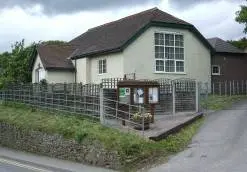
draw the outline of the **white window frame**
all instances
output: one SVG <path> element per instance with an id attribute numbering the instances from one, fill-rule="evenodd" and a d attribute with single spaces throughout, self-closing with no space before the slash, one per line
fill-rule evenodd
<path id="1" fill-rule="evenodd" d="M 155 68 L 154 66 L 155 73 L 159 73 L 176 74 L 186 74 L 185 71 L 185 41 L 185 37 L 183 33 L 171 32 L 157 31 L 155 32 L 154 33 L 154 53 L 155 51 L 155 47 L 163 47 L 164 49 L 164 58 L 156 58 L 155 56 Z M 167 34 L 173 34 L 174 40 L 174 45 L 172 46 L 166 46 L 165 43 L 165 35 Z M 174 59 L 169 59 L 165 57 L 165 48 L 174 48 Z M 155 34 L 163 34 L 164 41 L 164 45 L 156 45 L 155 42 Z M 174 72 L 167 72 L 166 69 L 166 61 L 170 61 L 174 61 Z M 183 60 L 175 58 L 176 52 L 176 48 L 180 48 L 183 49 Z M 178 35 L 183 36 L 183 46 L 176 46 L 176 41 L 175 36 Z M 156 61 L 163 61 L 164 65 L 164 71 L 157 71 L 156 68 Z M 177 62 L 179 62 L 179 61 L 184 63 L 184 71 L 182 72 L 177 72 Z"/>
<path id="2" fill-rule="evenodd" d="M 221 70 L 219 65 L 212 65 L 212 70 L 211 68 L 212 72 L 212 75 L 218 76 L 221 75 Z M 213 68 L 216 67 L 218 68 L 218 73 L 214 73 Z"/>
<path id="3" fill-rule="evenodd" d="M 98 62 L 98 74 L 101 75 L 107 73 L 107 60 L 105 59 L 99 59 Z M 105 65 L 104 64 L 105 61 Z M 105 66 L 105 70 L 104 69 Z"/>

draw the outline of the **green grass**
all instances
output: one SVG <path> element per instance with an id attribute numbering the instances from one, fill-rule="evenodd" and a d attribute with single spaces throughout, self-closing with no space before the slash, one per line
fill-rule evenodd
<path id="1" fill-rule="evenodd" d="M 203 122 L 203 118 L 195 122 L 189 126 L 183 129 L 179 133 L 170 136 L 166 139 L 159 142 L 153 142 L 133 134 L 123 133 L 117 130 L 105 127 L 96 122 L 70 115 L 63 115 L 58 113 L 54 114 L 30 108 L 25 106 L 13 104 L 2 104 L 0 107 L 0 122 L 2 122 L 15 125 L 23 129 L 30 129 L 53 134 L 54 133 L 60 134 L 67 138 L 75 140 L 80 143 L 86 142 L 85 143 L 97 141 L 104 145 L 107 150 L 117 151 L 122 161 L 125 165 L 128 171 L 138 168 L 138 164 L 140 164 L 146 160 L 151 160 L 147 162 L 151 164 L 155 157 L 160 157 L 165 158 L 170 155 L 184 149 L 191 140 L 193 136 Z"/>
<path id="2" fill-rule="evenodd" d="M 228 107 L 231 107 L 233 103 L 237 102 L 243 99 L 246 99 L 247 97 L 247 96 L 240 95 L 228 96 L 216 96 L 210 95 L 206 101 L 203 101 L 201 105 L 205 108 L 212 110 L 221 110 Z"/>

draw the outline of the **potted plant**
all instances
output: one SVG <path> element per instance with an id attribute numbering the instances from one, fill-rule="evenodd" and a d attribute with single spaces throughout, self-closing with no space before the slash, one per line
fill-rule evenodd
<path id="1" fill-rule="evenodd" d="M 150 124 L 152 117 L 151 113 L 146 113 L 142 114 L 139 112 L 138 112 L 133 115 L 133 120 L 136 124 L 137 123 L 141 125 L 136 125 L 134 128 L 138 130 L 142 130 L 143 126 L 142 126 L 144 122 L 144 130 L 148 129 L 150 128 Z"/>

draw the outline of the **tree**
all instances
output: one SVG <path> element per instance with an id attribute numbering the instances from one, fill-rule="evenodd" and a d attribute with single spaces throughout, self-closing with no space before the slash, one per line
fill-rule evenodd
<path id="1" fill-rule="evenodd" d="M 244 37 L 239 40 L 233 40 L 227 41 L 236 47 L 240 48 L 241 49 L 245 49 L 247 46 L 247 39 Z"/>
<path id="2" fill-rule="evenodd" d="M 10 52 L 6 52 L 2 54 L 0 54 L 0 66 L 1 70 L 0 77 L 0 87 L 4 86 L 5 85 L 10 82 L 26 83 L 31 81 L 31 73 L 29 69 L 30 59 L 32 56 L 35 50 L 35 43 L 32 44 L 25 48 L 25 44 L 23 39 L 22 41 L 16 43 L 12 45 L 12 51 Z"/>
<path id="3" fill-rule="evenodd" d="M 25 47 L 25 41 L 23 40 L 19 42 L 17 42 L 10 47 L 12 47 L 12 51 L 11 52 L 7 52 L 0 54 L 0 88 L 4 86 L 9 83 L 24 83 L 31 82 L 31 77 L 32 73 L 30 70 L 30 66 L 31 58 L 35 55 L 36 49 L 37 44 L 35 43 L 30 44 L 29 46 Z M 59 45 L 66 44 L 66 42 L 62 41 L 54 40 L 50 40 L 52 41 L 44 41 L 39 43 L 40 44 L 53 45 Z"/>
<path id="4" fill-rule="evenodd" d="M 59 40 L 51 40 L 47 41 L 41 41 L 40 44 L 51 45 L 63 45 L 67 43 L 67 42 Z"/>
<path id="5" fill-rule="evenodd" d="M 243 24 L 245 25 L 244 32 L 245 33 L 247 33 L 247 6 L 242 5 L 240 11 L 237 11 L 236 14 L 237 15 L 235 19 L 238 23 Z"/>

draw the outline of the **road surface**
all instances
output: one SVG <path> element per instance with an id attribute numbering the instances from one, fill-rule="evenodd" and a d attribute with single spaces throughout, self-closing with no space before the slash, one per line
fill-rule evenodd
<path id="1" fill-rule="evenodd" d="M 0 172 L 73 172 L 69 170 L 66 170 L 58 168 L 50 167 L 44 165 L 40 165 L 29 162 L 25 162 L 20 160 L 15 160 L 3 157 L 0 157 Z"/>
<path id="2" fill-rule="evenodd" d="M 34 154 L 17 151 L 4 148 L 0 147 L 0 172 L 85 172 L 113 172 L 113 170 L 112 170 L 101 168 L 85 165 L 78 163 L 73 163 L 73 162 L 56 159 L 43 156 L 39 156 Z"/>
<path id="3" fill-rule="evenodd" d="M 243 101 L 233 106 L 231 109 L 224 110 L 217 112 L 211 114 L 207 116 L 205 124 L 202 127 L 197 135 L 193 139 L 191 144 L 188 149 L 171 158 L 167 163 L 156 167 L 149 170 L 151 172 L 247 172 L 247 101 Z"/>

